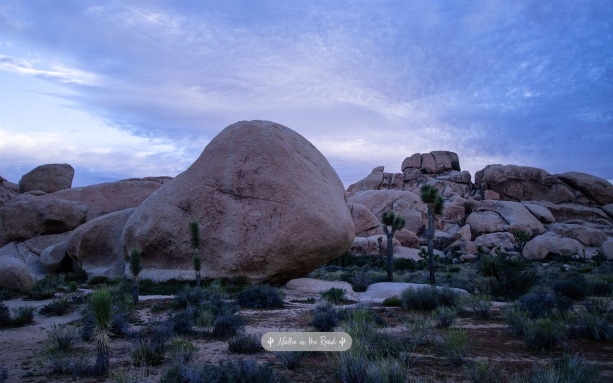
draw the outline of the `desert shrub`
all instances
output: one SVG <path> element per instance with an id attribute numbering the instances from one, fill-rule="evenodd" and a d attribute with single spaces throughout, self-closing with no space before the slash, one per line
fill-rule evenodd
<path id="1" fill-rule="evenodd" d="M 17 327 L 33 323 L 34 315 L 34 308 L 30 306 L 22 306 L 13 309 L 13 317 L 10 325 Z"/>
<path id="2" fill-rule="evenodd" d="M 70 281 L 69 284 L 69 291 L 72 292 L 76 292 L 78 290 L 78 286 L 76 281 Z"/>
<path id="3" fill-rule="evenodd" d="M 475 294 L 463 299 L 461 304 L 474 312 L 475 318 L 480 319 L 489 319 L 491 315 L 490 313 L 492 308 L 493 304 L 490 297 L 486 295 L 479 295 Z"/>
<path id="4" fill-rule="evenodd" d="M 402 321 L 403 325 L 406 327 L 410 337 L 412 343 L 416 345 L 422 345 L 427 343 L 431 339 L 433 325 L 431 321 L 426 319 L 419 318 L 413 317 Z"/>
<path id="5" fill-rule="evenodd" d="M 564 315 L 574 310 L 573 300 L 565 296 L 560 295 L 556 295 L 555 298 L 555 305 L 557 312 Z"/>
<path id="6" fill-rule="evenodd" d="M 402 367 L 397 361 L 382 360 L 377 363 L 369 363 L 366 372 L 366 382 L 379 383 L 377 382 L 394 383 L 402 383 L 406 382 L 406 373 Z"/>
<path id="7" fill-rule="evenodd" d="M 524 335 L 526 322 L 530 320 L 530 315 L 528 312 L 521 310 L 520 306 L 516 302 L 508 305 L 501 310 L 503 319 L 507 325 L 507 331 L 511 334 L 517 336 Z"/>
<path id="8" fill-rule="evenodd" d="M 559 342 L 565 338 L 566 332 L 566 327 L 564 323 L 548 318 L 541 318 L 534 320 L 529 320 L 525 323 L 524 330 L 524 340 L 526 345 L 529 349 L 542 350 L 542 351 L 549 350 L 555 347 Z"/>
<path id="9" fill-rule="evenodd" d="M 238 333 L 228 340 L 228 350 L 234 353 L 247 354 L 256 353 L 264 350 L 261 344 L 260 337 L 254 334 Z"/>
<path id="10" fill-rule="evenodd" d="M 611 284 L 601 281 L 595 281 L 597 282 L 593 282 L 590 284 L 590 288 L 591 292 L 590 295 L 595 296 L 609 296 L 613 293 L 613 289 L 611 285 Z"/>
<path id="11" fill-rule="evenodd" d="M 415 350 L 415 345 L 411 342 L 411 338 L 406 337 L 384 332 L 372 332 L 365 335 L 365 337 L 360 339 L 358 344 L 351 347 L 360 347 L 369 360 L 379 361 L 387 358 L 400 359 L 406 358 L 409 353 Z"/>
<path id="12" fill-rule="evenodd" d="M 137 367 L 148 366 L 155 366 L 161 364 L 163 361 L 165 356 L 166 348 L 165 344 L 153 341 L 149 339 L 137 339 L 132 343 L 131 360 L 132 364 Z"/>
<path id="13" fill-rule="evenodd" d="M 56 316 L 60 316 L 64 314 L 68 309 L 70 305 L 70 301 L 67 299 L 56 299 L 51 302 L 40 309 L 40 313 L 42 314 Z"/>
<path id="14" fill-rule="evenodd" d="M 337 325 L 339 320 L 337 314 L 337 312 L 333 306 L 332 303 L 326 300 L 318 301 L 313 310 L 313 316 L 309 324 L 314 327 L 317 331 L 326 332 L 332 331 Z"/>
<path id="15" fill-rule="evenodd" d="M 394 297 L 390 297 L 386 298 L 383 302 L 383 305 L 386 307 L 400 307 L 402 306 L 402 302 L 400 298 L 397 296 L 392 296 Z"/>
<path id="16" fill-rule="evenodd" d="M 371 277 L 366 273 L 362 272 L 358 272 L 353 274 L 348 282 L 352 285 L 354 292 L 365 292 L 368 286 L 373 283 Z"/>
<path id="17" fill-rule="evenodd" d="M 172 324 L 174 332 L 178 334 L 188 334 L 192 332 L 192 328 L 194 327 L 197 315 L 197 309 L 193 307 L 188 307 L 178 311 L 173 314 L 170 320 Z"/>
<path id="18" fill-rule="evenodd" d="M 457 317 L 457 312 L 455 308 L 442 306 L 434 310 L 432 314 L 434 320 L 435 320 L 437 328 L 448 328 L 452 326 L 455 321 Z"/>
<path id="19" fill-rule="evenodd" d="M 249 359 L 239 359 L 234 361 L 230 360 L 221 360 L 218 365 L 206 364 L 199 366 L 174 366 L 167 370 L 162 377 L 159 383 L 277 383 L 281 381 L 272 369 L 266 365 L 258 364 L 253 360 Z"/>
<path id="20" fill-rule="evenodd" d="M 49 274 L 42 279 L 38 281 L 25 292 L 27 297 L 32 300 L 42 300 L 52 298 L 59 289 L 63 282 L 63 275 Z"/>
<path id="21" fill-rule="evenodd" d="M 593 298 L 585 301 L 584 304 L 585 309 L 590 312 L 594 312 L 600 314 L 605 314 L 609 312 L 610 308 L 610 303 L 608 300 L 601 298 Z"/>
<path id="22" fill-rule="evenodd" d="M 411 259 L 405 258 L 399 258 L 394 260 L 393 267 L 394 267 L 394 271 L 398 271 L 401 272 L 406 270 L 415 271 L 418 267 L 417 262 Z"/>
<path id="23" fill-rule="evenodd" d="M 587 296 L 589 292 L 589 288 L 588 284 L 583 276 L 579 276 L 572 278 L 558 281 L 554 284 L 553 288 L 555 292 L 562 295 L 574 300 L 582 300 Z"/>
<path id="24" fill-rule="evenodd" d="M 183 309 L 189 306 L 195 306 L 193 307 L 201 306 L 205 301 L 209 300 L 211 296 L 210 292 L 200 287 L 191 287 L 187 286 L 176 294 L 173 301 L 173 307 L 176 309 Z"/>
<path id="25" fill-rule="evenodd" d="M 16 292 L 11 289 L 5 288 L 1 288 L 0 291 L 0 302 L 1 302 L 5 300 L 9 300 L 13 298 L 16 294 Z"/>
<path id="26" fill-rule="evenodd" d="M 497 383 L 503 381 L 506 374 L 504 370 L 493 364 L 487 361 L 482 362 L 478 362 L 465 365 L 463 368 L 464 373 L 469 377 L 472 383 Z"/>
<path id="27" fill-rule="evenodd" d="M 240 330 L 244 327 L 244 321 L 241 315 L 230 313 L 225 313 L 216 317 L 213 326 L 213 330 L 212 334 L 214 338 L 225 339 L 229 338 L 233 336 Z"/>
<path id="28" fill-rule="evenodd" d="M 172 340 L 168 348 L 171 358 L 175 364 L 188 364 L 192 359 L 198 349 L 189 341 L 181 338 L 177 338 Z"/>
<path id="29" fill-rule="evenodd" d="M 543 292 L 531 292 L 520 297 L 518 301 L 521 310 L 529 313 L 531 319 L 541 318 L 552 314 L 556 306 L 556 301 L 554 295 Z"/>
<path id="30" fill-rule="evenodd" d="M 278 290 L 275 288 L 268 285 L 260 285 L 243 290 L 237 295 L 237 299 L 240 306 L 243 307 L 259 309 L 282 308 L 283 306 L 283 300 Z"/>
<path id="31" fill-rule="evenodd" d="M 607 318 L 606 314 L 595 311 L 584 311 L 579 313 L 572 319 L 569 331 L 571 338 L 598 340 L 604 339 L 605 340 L 613 340 L 613 327 Z"/>
<path id="32" fill-rule="evenodd" d="M 537 280 L 537 276 L 529 261 L 522 257 L 518 257 L 512 256 L 506 253 L 501 253 L 498 257 L 502 267 L 500 273 L 497 277 L 497 282 L 494 289 L 495 294 L 511 299 L 516 299 L 520 296 L 526 294 L 535 284 Z"/>
<path id="33" fill-rule="evenodd" d="M 450 329 L 443 333 L 437 343 L 438 343 L 443 355 L 452 366 L 460 366 L 464 363 L 466 358 L 472 353 L 473 345 L 469 339 L 468 334 L 462 329 Z"/>
<path id="34" fill-rule="evenodd" d="M 76 370 L 84 361 L 75 354 L 75 345 L 78 340 L 78 331 L 76 327 L 72 326 L 67 326 L 61 327 L 53 324 L 47 332 L 45 341 L 43 343 L 43 349 L 39 355 L 38 364 L 44 368 L 49 370 L 53 373 L 64 374 L 70 373 Z"/>
<path id="35" fill-rule="evenodd" d="M 12 322 L 11 314 L 9 309 L 4 303 L 0 302 L 0 328 L 10 326 Z"/>
<path id="36" fill-rule="evenodd" d="M 284 352 L 274 352 L 275 356 L 282 362 L 286 369 L 291 370 L 298 368 L 303 360 L 311 354 L 307 351 L 286 351 Z"/>
<path id="37" fill-rule="evenodd" d="M 196 318 L 194 323 L 197 327 L 202 328 L 207 328 L 212 326 L 215 318 L 215 315 L 211 309 L 204 307 L 206 308 L 200 308 L 200 309 L 197 313 Z"/>
<path id="38" fill-rule="evenodd" d="M 91 277 L 87 282 L 87 284 L 92 285 L 108 284 L 110 283 L 110 279 L 108 277 L 102 276 L 93 276 L 95 277 Z"/>
<path id="39" fill-rule="evenodd" d="M 367 382 L 368 374 L 368 370 L 370 363 L 367 358 L 360 354 L 355 352 L 340 352 L 336 358 L 334 371 L 337 380 L 344 383 L 360 383 Z"/>
<path id="40" fill-rule="evenodd" d="M 346 294 L 345 290 L 339 288 L 335 288 L 333 287 L 326 291 L 321 293 L 320 294 L 321 299 L 327 300 L 328 301 L 334 304 L 338 304 L 342 303 L 346 301 Z"/>
<path id="41" fill-rule="evenodd" d="M 595 366 L 588 365 L 583 357 L 578 354 L 572 356 L 565 354 L 562 358 L 554 359 L 546 366 L 536 365 L 531 373 L 514 380 L 514 383 L 597 383 L 601 381 L 599 378 L 599 369 Z"/>
<path id="42" fill-rule="evenodd" d="M 459 300 L 459 294 L 448 288 L 438 289 L 432 286 L 420 288 L 417 289 L 409 288 L 401 292 L 402 306 L 406 309 L 433 310 L 440 306 L 454 307 Z"/>

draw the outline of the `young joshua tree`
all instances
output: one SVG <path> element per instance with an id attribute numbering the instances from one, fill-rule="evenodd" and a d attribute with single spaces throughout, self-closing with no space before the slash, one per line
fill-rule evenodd
<path id="1" fill-rule="evenodd" d="M 139 274 L 142 270 L 141 259 L 142 261 L 141 254 L 141 250 L 136 248 L 131 250 L 130 257 L 130 270 L 133 276 L 132 296 L 134 305 L 137 305 L 139 301 Z"/>
<path id="2" fill-rule="evenodd" d="M 91 296 L 91 302 L 94 319 L 94 324 L 93 339 L 97 347 L 97 359 L 92 371 L 93 375 L 106 375 L 109 371 L 109 356 L 111 339 L 112 313 L 112 300 L 110 291 L 105 288 L 93 292 Z"/>
<path id="3" fill-rule="evenodd" d="M 404 219 L 400 215 L 396 215 L 393 210 L 388 210 L 390 211 L 383 212 L 382 217 L 383 228 L 385 233 L 387 237 L 387 266 L 388 282 L 393 282 L 393 238 L 396 231 L 402 229 L 406 224 Z M 391 232 L 388 228 L 389 225 L 391 228 Z"/>
<path id="4" fill-rule="evenodd" d="M 444 201 L 437 188 L 429 185 L 423 185 L 420 190 L 421 194 L 420 195 L 421 201 L 427 204 L 428 224 L 427 232 L 428 238 L 428 265 L 430 277 L 430 285 L 436 285 L 435 274 L 435 268 L 433 248 L 433 243 L 435 231 L 434 221 L 434 217 L 442 214 L 444 206 Z"/>
<path id="5" fill-rule="evenodd" d="M 196 271 L 196 285 L 200 287 L 201 281 L 201 277 L 200 273 L 201 265 L 201 258 L 198 252 L 198 248 L 200 243 L 199 226 L 199 221 L 191 221 L 190 224 L 191 243 L 193 248 L 194 248 L 193 263 L 194 270 Z"/>

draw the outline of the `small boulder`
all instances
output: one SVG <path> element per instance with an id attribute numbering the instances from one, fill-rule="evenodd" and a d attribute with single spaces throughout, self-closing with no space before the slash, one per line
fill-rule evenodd
<path id="1" fill-rule="evenodd" d="M 474 242 L 476 246 L 480 246 L 484 248 L 486 252 L 490 252 L 493 248 L 500 248 L 508 252 L 515 250 L 515 240 L 514 236 L 510 233 L 506 232 L 499 232 L 495 233 L 490 233 L 484 234 L 476 238 Z"/>
<path id="2" fill-rule="evenodd" d="M 577 240 L 584 244 L 585 246 L 594 247 L 600 247 L 607 239 L 607 235 L 603 232 L 584 225 L 562 223 L 564 224 L 555 224 L 550 226 L 550 230 L 563 237 L 570 238 Z"/>
<path id="3" fill-rule="evenodd" d="M 430 153 L 423 153 L 421 156 L 421 164 L 420 169 L 423 173 L 430 174 L 436 174 L 437 172 L 436 162 L 433 155 Z"/>
<path id="4" fill-rule="evenodd" d="M 68 164 L 48 164 L 39 166 L 24 175 L 19 182 L 19 188 L 21 193 L 38 190 L 47 193 L 52 193 L 57 191 L 71 188 L 74 175 L 74 168 Z"/>
<path id="5" fill-rule="evenodd" d="M 350 211 L 354 224 L 356 233 L 356 237 L 365 237 L 376 234 L 380 231 L 382 223 L 372 214 L 368 208 L 361 204 L 352 204 L 348 204 Z"/>
<path id="6" fill-rule="evenodd" d="M 492 190 L 485 190 L 484 195 L 484 199 L 487 200 L 500 200 L 500 195 L 494 191 Z"/>
<path id="7" fill-rule="evenodd" d="M 412 248 L 419 248 L 419 239 L 415 233 L 409 230 L 403 228 L 403 229 L 399 230 L 395 232 L 394 237 L 396 239 L 400 242 L 400 245 L 405 247 Z"/>
<path id="8" fill-rule="evenodd" d="M 421 166 L 421 155 L 420 153 L 416 153 L 411 156 L 404 159 L 401 166 L 401 170 L 403 173 L 407 169 L 419 169 Z"/>
<path id="9" fill-rule="evenodd" d="M 550 255 L 572 256 L 581 254 L 584 247 L 579 241 L 569 238 L 562 237 L 553 233 L 548 233 L 538 236 L 527 242 L 523 250 L 523 256 L 528 259 L 533 260 L 543 259 Z"/>
<path id="10" fill-rule="evenodd" d="M 556 221 L 550 210 L 543 206 L 529 203 L 522 203 L 537 219 L 543 223 L 552 223 Z"/>
<path id="11" fill-rule="evenodd" d="M 66 241 L 65 241 L 50 246 L 43 250 L 40 256 L 40 262 L 43 267 L 50 273 L 54 273 L 58 272 L 63 269 L 68 269 L 72 267 L 68 266 L 72 263 L 67 253 L 66 246 Z"/>
<path id="12" fill-rule="evenodd" d="M 0 258 L 0 288 L 19 289 L 26 289 L 33 285 L 34 281 L 30 273 L 23 260 L 15 257 L 5 256 Z"/>
<path id="13" fill-rule="evenodd" d="M 379 166 L 374 168 L 368 176 L 362 180 L 350 185 L 347 189 L 347 194 L 353 194 L 368 190 L 378 190 L 383 181 L 383 176 L 384 166 Z"/>
<path id="14" fill-rule="evenodd" d="M 610 239 L 604 242 L 603 242 L 600 248 L 599 252 L 609 260 L 613 260 L 613 239 Z"/>

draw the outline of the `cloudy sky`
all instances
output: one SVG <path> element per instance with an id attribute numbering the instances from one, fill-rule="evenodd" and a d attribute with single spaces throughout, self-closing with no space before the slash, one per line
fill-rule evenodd
<path id="1" fill-rule="evenodd" d="M 537 166 L 553 173 L 580 171 L 613 180 L 613 0 L 526 1 L 522 0 L 408 1 L 166 1 L 156 0 L 86 1 L 0 0 L 0 175 L 14 182 L 37 165 L 68 162 L 76 168 L 74 186 L 152 175 L 175 175 L 186 169 L 219 131 L 235 121 L 259 119 L 276 121 L 297 131 L 319 148 L 339 174 L 346 186 L 366 176 L 374 166 L 385 165 L 386 171 L 398 172 L 403 158 L 420 151 L 449 150 L 459 153 L 462 168 L 474 172 L 491 163 Z"/>

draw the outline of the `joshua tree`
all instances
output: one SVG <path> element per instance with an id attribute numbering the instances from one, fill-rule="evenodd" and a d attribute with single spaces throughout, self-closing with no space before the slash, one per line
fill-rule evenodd
<path id="1" fill-rule="evenodd" d="M 393 210 L 388 210 L 390 211 L 383 212 L 382 217 L 383 228 L 385 233 L 387 237 L 387 266 L 388 282 L 393 282 L 393 275 L 392 271 L 393 259 L 393 238 L 396 231 L 402 229 L 405 225 L 405 221 L 400 215 L 396 215 Z M 388 228 L 389 225 L 391 228 L 391 232 Z"/>
<path id="2" fill-rule="evenodd" d="M 130 257 L 130 270 L 133 276 L 133 281 L 132 294 L 134 305 L 137 305 L 139 301 L 139 279 L 138 275 L 142 270 L 141 259 L 141 253 L 140 249 L 135 248 L 131 250 Z"/>
<path id="3" fill-rule="evenodd" d="M 94 367 L 92 373 L 96 375 L 104 375 L 108 374 L 109 368 L 109 356 L 111 339 L 112 313 L 112 300 L 110 291 L 105 288 L 93 292 L 91 298 L 91 302 L 94 319 L 93 339 L 97 347 L 97 359 Z"/>
<path id="4" fill-rule="evenodd" d="M 198 248 L 200 243 L 199 226 L 199 221 L 191 221 L 190 224 L 191 242 L 193 249 L 194 247 L 193 264 L 194 269 L 196 272 L 196 285 L 200 287 L 201 279 L 200 273 L 201 265 L 201 258 L 198 252 Z"/>
<path id="5" fill-rule="evenodd" d="M 435 268 L 433 248 L 433 243 L 435 231 L 434 220 L 434 216 L 442 214 L 444 206 L 444 201 L 437 188 L 429 185 L 425 185 L 421 187 L 420 192 L 421 201 L 427 204 L 428 224 L 427 232 L 428 236 L 428 263 L 430 278 L 430 285 L 436 285 L 435 274 Z"/>

